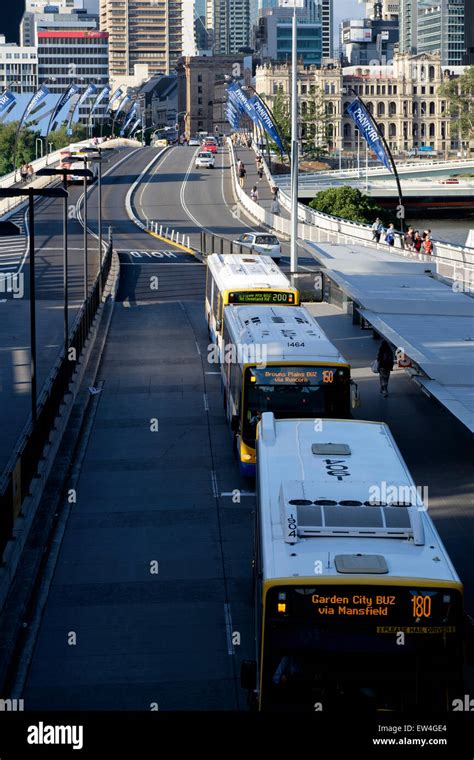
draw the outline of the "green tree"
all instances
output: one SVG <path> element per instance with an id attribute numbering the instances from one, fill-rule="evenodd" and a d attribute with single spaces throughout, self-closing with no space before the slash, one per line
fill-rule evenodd
<path id="1" fill-rule="evenodd" d="M 357 189 L 347 186 L 336 187 L 318 192 L 314 199 L 309 203 L 310 207 L 318 211 L 351 221 L 363 223 L 373 222 L 378 215 L 384 221 L 386 217 L 386 213 L 367 196 L 363 194 Z"/>
<path id="2" fill-rule="evenodd" d="M 282 138 L 283 138 L 283 143 L 290 147 L 291 139 L 291 118 L 289 100 L 283 91 L 283 87 L 280 85 L 273 99 L 271 107 L 275 123 Z M 271 149 L 280 153 L 281 152 L 278 146 L 272 141 L 270 142 Z M 263 95 L 262 99 L 265 103 L 265 98 Z"/>
<path id="3" fill-rule="evenodd" d="M 451 134 L 458 137 L 464 141 L 470 141 L 474 136 L 474 66 L 469 66 L 460 77 L 445 82 L 439 89 L 439 94 L 447 99 L 447 104 L 451 125 Z"/>
<path id="4" fill-rule="evenodd" d="M 67 135 L 67 126 L 63 125 L 50 134 L 48 138 L 48 142 L 52 142 L 54 150 L 58 150 L 72 143 L 79 142 L 87 138 L 87 128 L 80 124 L 73 124 L 72 129 L 72 135 Z"/>
<path id="5" fill-rule="evenodd" d="M 14 155 L 15 141 L 19 122 L 15 121 L 7 124 L 0 124 L 0 175 L 5 175 L 12 171 L 14 167 Z M 37 131 L 32 131 L 26 128 L 22 128 L 18 136 L 16 163 L 17 167 L 30 162 L 35 158 L 35 141 L 39 134 Z"/>

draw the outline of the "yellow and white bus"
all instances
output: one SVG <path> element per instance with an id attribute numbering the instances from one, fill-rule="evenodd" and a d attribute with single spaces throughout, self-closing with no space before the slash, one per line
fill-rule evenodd
<path id="1" fill-rule="evenodd" d="M 221 368 L 226 415 L 232 430 L 242 476 L 255 477 L 255 440 L 257 424 L 262 412 L 271 411 L 279 418 L 306 417 L 313 419 L 329 417 L 350 417 L 352 389 L 349 364 L 304 307 L 276 306 L 236 306 L 226 312 L 223 337 Z"/>
<path id="2" fill-rule="evenodd" d="M 269 256 L 250 254 L 212 254 L 207 259 L 207 272 L 205 309 L 210 337 L 221 349 L 225 306 L 250 304 L 255 305 L 285 305 L 294 306 L 299 304 L 299 294 L 297 289 L 291 286 L 290 282 Z"/>
<path id="3" fill-rule="evenodd" d="M 272 413 L 265 413 L 258 427 L 257 452 L 257 509 L 255 575 L 257 625 L 256 660 L 242 663 L 242 685 L 255 693 L 261 711 L 339 711 L 339 715 L 356 711 L 411 711 L 416 707 L 432 711 L 452 710 L 453 699 L 463 695 L 464 589 L 422 501 L 423 489 L 417 488 L 386 424 L 351 420 L 324 420 L 321 427 L 308 420 L 276 420 Z"/>

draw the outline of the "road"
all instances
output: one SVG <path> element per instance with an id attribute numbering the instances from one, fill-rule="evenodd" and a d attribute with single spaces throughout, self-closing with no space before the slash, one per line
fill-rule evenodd
<path id="1" fill-rule="evenodd" d="M 124 212 L 125 194 L 138 162 L 143 166 L 152 153 L 147 149 L 123 163 L 104 193 L 105 220 L 115 226 L 115 245 L 121 252 L 121 283 L 98 381 L 102 390 L 95 398 L 77 457 L 77 501 L 64 516 L 65 529 L 50 587 L 43 585 L 46 603 L 37 637 L 22 694 L 26 709 L 122 709 L 149 710 L 152 704 L 163 710 L 246 710 L 246 699 L 237 681 L 241 658 L 253 657 L 252 558 L 254 497 L 251 484 L 240 479 L 223 416 L 218 368 L 207 361 L 208 338 L 203 310 L 204 267 L 189 255 L 176 253 L 176 258 L 152 255 L 170 249 L 128 222 Z M 402 371 L 392 373 L 389 399 L 380 397 L 377 378 L 369 372 L 378 344 L 332 306 L 316 304 L 309 307 L 353 366 L 362 396 L 361 418 L 388 421 L 417 484 L 429 487 L 429 509 L 466 587 L 466 608 L 474 610 L 474 573 L 471 560 L 474 529 L 470 506 L 472 444 L 466 431 L 448 414 L 421 394 Z M 141 213 L 159 212 L 188 226 L 187 234 L 196 234 L 181 207 L 180 194 L 192 154 L 185 148 L 170 151 L 158 164 L 138 203 L 144 203 Z M 215 176 L 189 179 L 183 191 L 186 205 L 209 228 L 233 234 L 224 197 L 215 209 L 221 190 L 216 184 Z M 192 203 L 186 188 L 192 181 L 200 196 Z M 224 168 L 224 193 L 229 182 Z"/>

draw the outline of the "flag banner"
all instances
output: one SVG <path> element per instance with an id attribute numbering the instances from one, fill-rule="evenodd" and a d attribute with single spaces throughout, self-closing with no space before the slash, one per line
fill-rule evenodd
<path id="1" fill-rule="evenodd" d="M 232 113 L 233 118 L 238 122 L 240 121 L 240 111 L 235 107 L 233 103 L 229 100 L 226 105 L 226 109 L 231 115 Z"/>
<path id="2" fill-rule="evenodd" d="M 228 107 L 226 110 L 226 118 L 229 123 L 233 129 L 237 130 L 239 127 L 239 119 L 235 111 Z"/>
<path id="3" fill-rule="evenodd" d="M 258 119 L 252 106 L 240 87 L 236 84 L 232 84 L 227 88 L 230 95 L 231 102 L 233 102 L 239 109 L 243 113 L 250 117 L 254 124 L 258 124 Z"/>
<path id="4" fill-rule="evenodd" d="M 111 90 L 110 86 L 106 85 L 98 95 L 91 109 L 90 114 L 91 118 L 94 113 L 104 98 L 109 96 L 108 95 L 110 94 Z"/>
<path id="5" fill-rule="evenodd" d="M 259 96 L 254 95 L 250 100 L 256 114 L 259 123 L 269 135 L 283 153 L 288 153 L 282 141 L 272 117 L 267 108 Z"/>
<path id="6" fill-rule="evenodd" d="M 114 103 L 123 95 L 123 90 L 119 87 L 112 96 L 110 100 L 107 108 L 107 112 L 111 111 L 111 108 Z"/>
<path id="7" fill-rule="evenodd" d="M 73 83 L 67 89 L 62 95 L 57 103 L 55 108 L 53 114 L 51 121 L 53 121 L 72 97 L 79 92 L 79 86 Z"/>
<path id="8" fill-rule="evenodd" d="M 126 95 L 121 102 L 115 112 L 114 118 L 117 119 L 117 118 L 119 114 L 130 101 L 131 100 L 130 96 Z"/>
<path id="9" fill-rule="evenodd" d="M 33 96 L 28 105 L 25 112 L 23 120 L 27 121 L 26 120 L 28 117 L 46 97 L 49 93 L 49 89 L 45 85 L 41 85 L 41 86 Z"/>
<path id="10" fill-rule="evenodd" d="M 129 137 L 131 137 L 141 123 L 141 118 L 138 118 L 133 125 L 131 131 L 130 129 Z"/>
<path id="11" fill-rule="evenodd" d="M 354 100 L 347 108 L 347 112 L 351 117 L 371 150 L 376 154 L 379 160 L 389 171 L 393 173 L 393 168 L 391 164 L 390 159 L 386 151 L 379 133 L 370 114 L 367 110 L 362 102 L 358 100 Z"/>
<path id="12" fill-rule="evenodd" d="M 0 115 L 4 113 L 16 100 L 15 96 L 9 90 L 5 90 L 0 97 Z"/>
<path id="13" fill-rule="evenodd" d="M 77 102 L 76 108 L 80 108 L 80 107 L 88 98 L 97 93 L 97 88 L 95 84 L 92 83 L 88 85 L 88 86 Z"/>
<path id="14" fill-rule="evenodd" d="M 123 136 L 127 128 L 132 121 L 135 117 L 137 112 L 137 108 L 136 103 L 130 110 L 127 115 L 126 118 L 125 122 L 120 132 L 121 136 Z"/>

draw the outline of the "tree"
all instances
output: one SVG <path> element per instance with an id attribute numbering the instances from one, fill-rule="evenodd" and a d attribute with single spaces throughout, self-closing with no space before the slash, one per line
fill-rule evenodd
<path id="1" fill-rule="evenodd" d="M 451 123 L 451 135 L 458 135 L 461 140 L 470 141 L 474 136 L 474 66 L 469 66 L 461 76 L 457 78 L 451 79 L 443 84 L 439 89 L 439 94 L 447 99 L 447 105 Z"/>
<path id="2" fill-rule="evenodd" d="M 0 125 L 0 175 L 5 175 L 14 170 L 15 157 L 14 155 L 15 141 L 19 122 L 16 121 Z M 16 163 L 17 167 L 30 162 L 35 158 L 35 143 L 36 139 L 40 134 L 36 131 L 32 131 L 26 128 L 22 128 L 18 136 Z"/>
<path id="3" fill-rule="evenodd" d="M 73 124 L 72 129 L 72 135 L 68 135 L 66 125 L 64 125 L 49 134 L 48 141 L 52 143 L 54 150 L 58 150 L 72 143 L 81 141 L 87 139 L 87 128 L 80 124 Z"/>
<path id="4" fill-rule="evenodd" d="M 282 86 L 280 85 L 276 94 L 273 99 L 272 110 L 275 124 L 283 141 L 284 145 L 290 146 L 291 142 L 291 117 L 290 113 L 289 100 L 284 94 Z M 281 153 L 279 147 L 272 141 L 270 141 L 271 149 Z M 261 99 L 265 101 L 265 97 Z"/>
<path id="5" fill-rule="evenodd" d="M 310 207 L 318 211 L 351 221 L 363 223 L 373 222 L 378 215 L 383 221 L 387 214 L 367 196 L 363 194 L 357 189 L 347 186 L 336 187 L 318 192 L 314 199 L 309 203 Z"/>
<path id="6" fill-rule="evenodd" d="M 330 104 L 325 103 L 324 94 L 320 87 L 314 87 L 310 99 L 299 104 L 299 122 L 302 150 L 306 157 L 318 158 L 327 152 L 328 138 L 328 121 Z M 281 84 L 273 99 L 272 109 L 275 122 L 281 135 L 288 146 L 292 143 L 290 99 L 284 93 Z"/>

